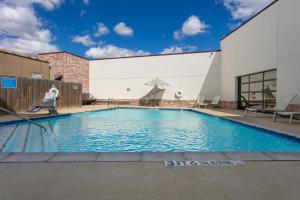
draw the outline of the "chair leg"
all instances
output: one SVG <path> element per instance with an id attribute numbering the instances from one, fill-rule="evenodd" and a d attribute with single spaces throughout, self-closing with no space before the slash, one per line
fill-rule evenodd
<path id="1" fill-rule="evenodd" d="M 276 116 L 277 118 L 276 114 L 277 115 L 276 111 L 273 115 L 273 122 L 276 122 Z"/>
<path id="2" fill-rule="evenodd" d="M 292 125 L 293 115 L 292 113 L 290 116 L 290 120 L 289 124 Z"/>
<path id="3" fill-rule="evenodd" d="M 244 118 L 246 118 L 247 114 L 247 109 L 246 107 L 244 114 Z"/>

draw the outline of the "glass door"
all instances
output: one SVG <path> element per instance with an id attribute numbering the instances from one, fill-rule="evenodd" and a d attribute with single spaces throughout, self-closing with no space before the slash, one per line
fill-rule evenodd
<path id="1" fill-rule="evenodd" d="M 270 107 L 274 107 L 276 103 L 276 70 L 270 70 L 272 71 L 267 71 L 238 77 L 238 108 L 241 109 L 245 109 L 246 107 L 265 108 Z"/>

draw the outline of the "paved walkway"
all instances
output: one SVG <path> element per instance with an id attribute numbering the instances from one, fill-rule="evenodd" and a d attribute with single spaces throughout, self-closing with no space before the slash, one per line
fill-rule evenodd
<path id="1" fill-rule="evenodd" d="M 6 163 L 0 164 L 0 199 L 6 200 L 54 200 L 93 200 L 100 199 L 145 200 L 150 199 L 177 200 L 196 200 L 203 199 L 218 200 L 222 199 L 239 200 L 257 200 L 261 199 L 268 200 L 296 200 L 300 199 L 300 192 L 299 188 L 300 178 L 300 162 L 263 162 L 247 161 L 246 165 L 226 167 L 165 167 L 162 162 L 125 162 L 119 163 L 111 162 L 89 163 L 42 163 L 10 164 Z"/>

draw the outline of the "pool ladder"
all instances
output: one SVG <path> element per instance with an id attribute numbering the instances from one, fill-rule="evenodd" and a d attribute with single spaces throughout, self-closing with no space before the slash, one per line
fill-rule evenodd
<path id="1" fill-rule="evenodd" d="M 41 124 L 31 120 L 25 117 L 22 117 L 22 116 L 18 114 L 8 110 L 2 107 L 0 107 L 0 111 L 1 110 L 6 113 L 13 115 L 16 117 L 17 117 L 26 121 L 30 123 L 31 124 L 33 124 L 39 127 L 45 132 L 47 132 L 47 129 L 42 125 Z"/>

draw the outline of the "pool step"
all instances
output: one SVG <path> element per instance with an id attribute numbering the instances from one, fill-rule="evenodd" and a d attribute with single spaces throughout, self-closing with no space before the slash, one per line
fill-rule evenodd
<path id="1" fill-rule="evenodd" d="M 18 124 L 11 124 L 13 125 L 1 126 L 0 127 L 0 152 L 2 152 L 5 147 L 7 143 L 15 132 L 18 126 Z"/>
<path id="2" fill-rule="evenodd" d="M 56 138 L 55 140 L 54 126 L 50 123 L 52 122 L 46 122 L 42 124 L 47 128 L 47 133 L 45 133 L 42 135 L 43 141 L 42 141 L 44 146 L 42 147 L 44 147 L 44 151 L 46 152 L 53 151 L 53 149 L 56 149 L 56 144 L 55 142 Z"/>
<path id="3" fill-rule="evenodd" d="M 43 134 L 42 129 L 39 127 L 35 126 L 31 126 L 29 133 L 28 138 L 25 149 L 23 150 L 26 152 L 44 152 L 43 138 Z M 43 133 L 45 134 L 47 134 L 48 133 Z"/>
<path id="4" fill-rule="evenodd" d="M 23 152 L 25 148 L 28 137 L 30 126 L 27 124 L 19 124 L 14 132 L 7 142 L 4 148 L 3 147 L 3 152 Z"/>
<path id="5" fill-rule="evenodd" d="M 45 151 L 45 147 L 44 142 L 46 136 L 47 138 L 48 133 L 44 133 L 42 129 L 40 127 L 30 124 L 13 124 L 15 125 L 11 125 L 0 127 L 0 152 L 43 152 Z"/>

